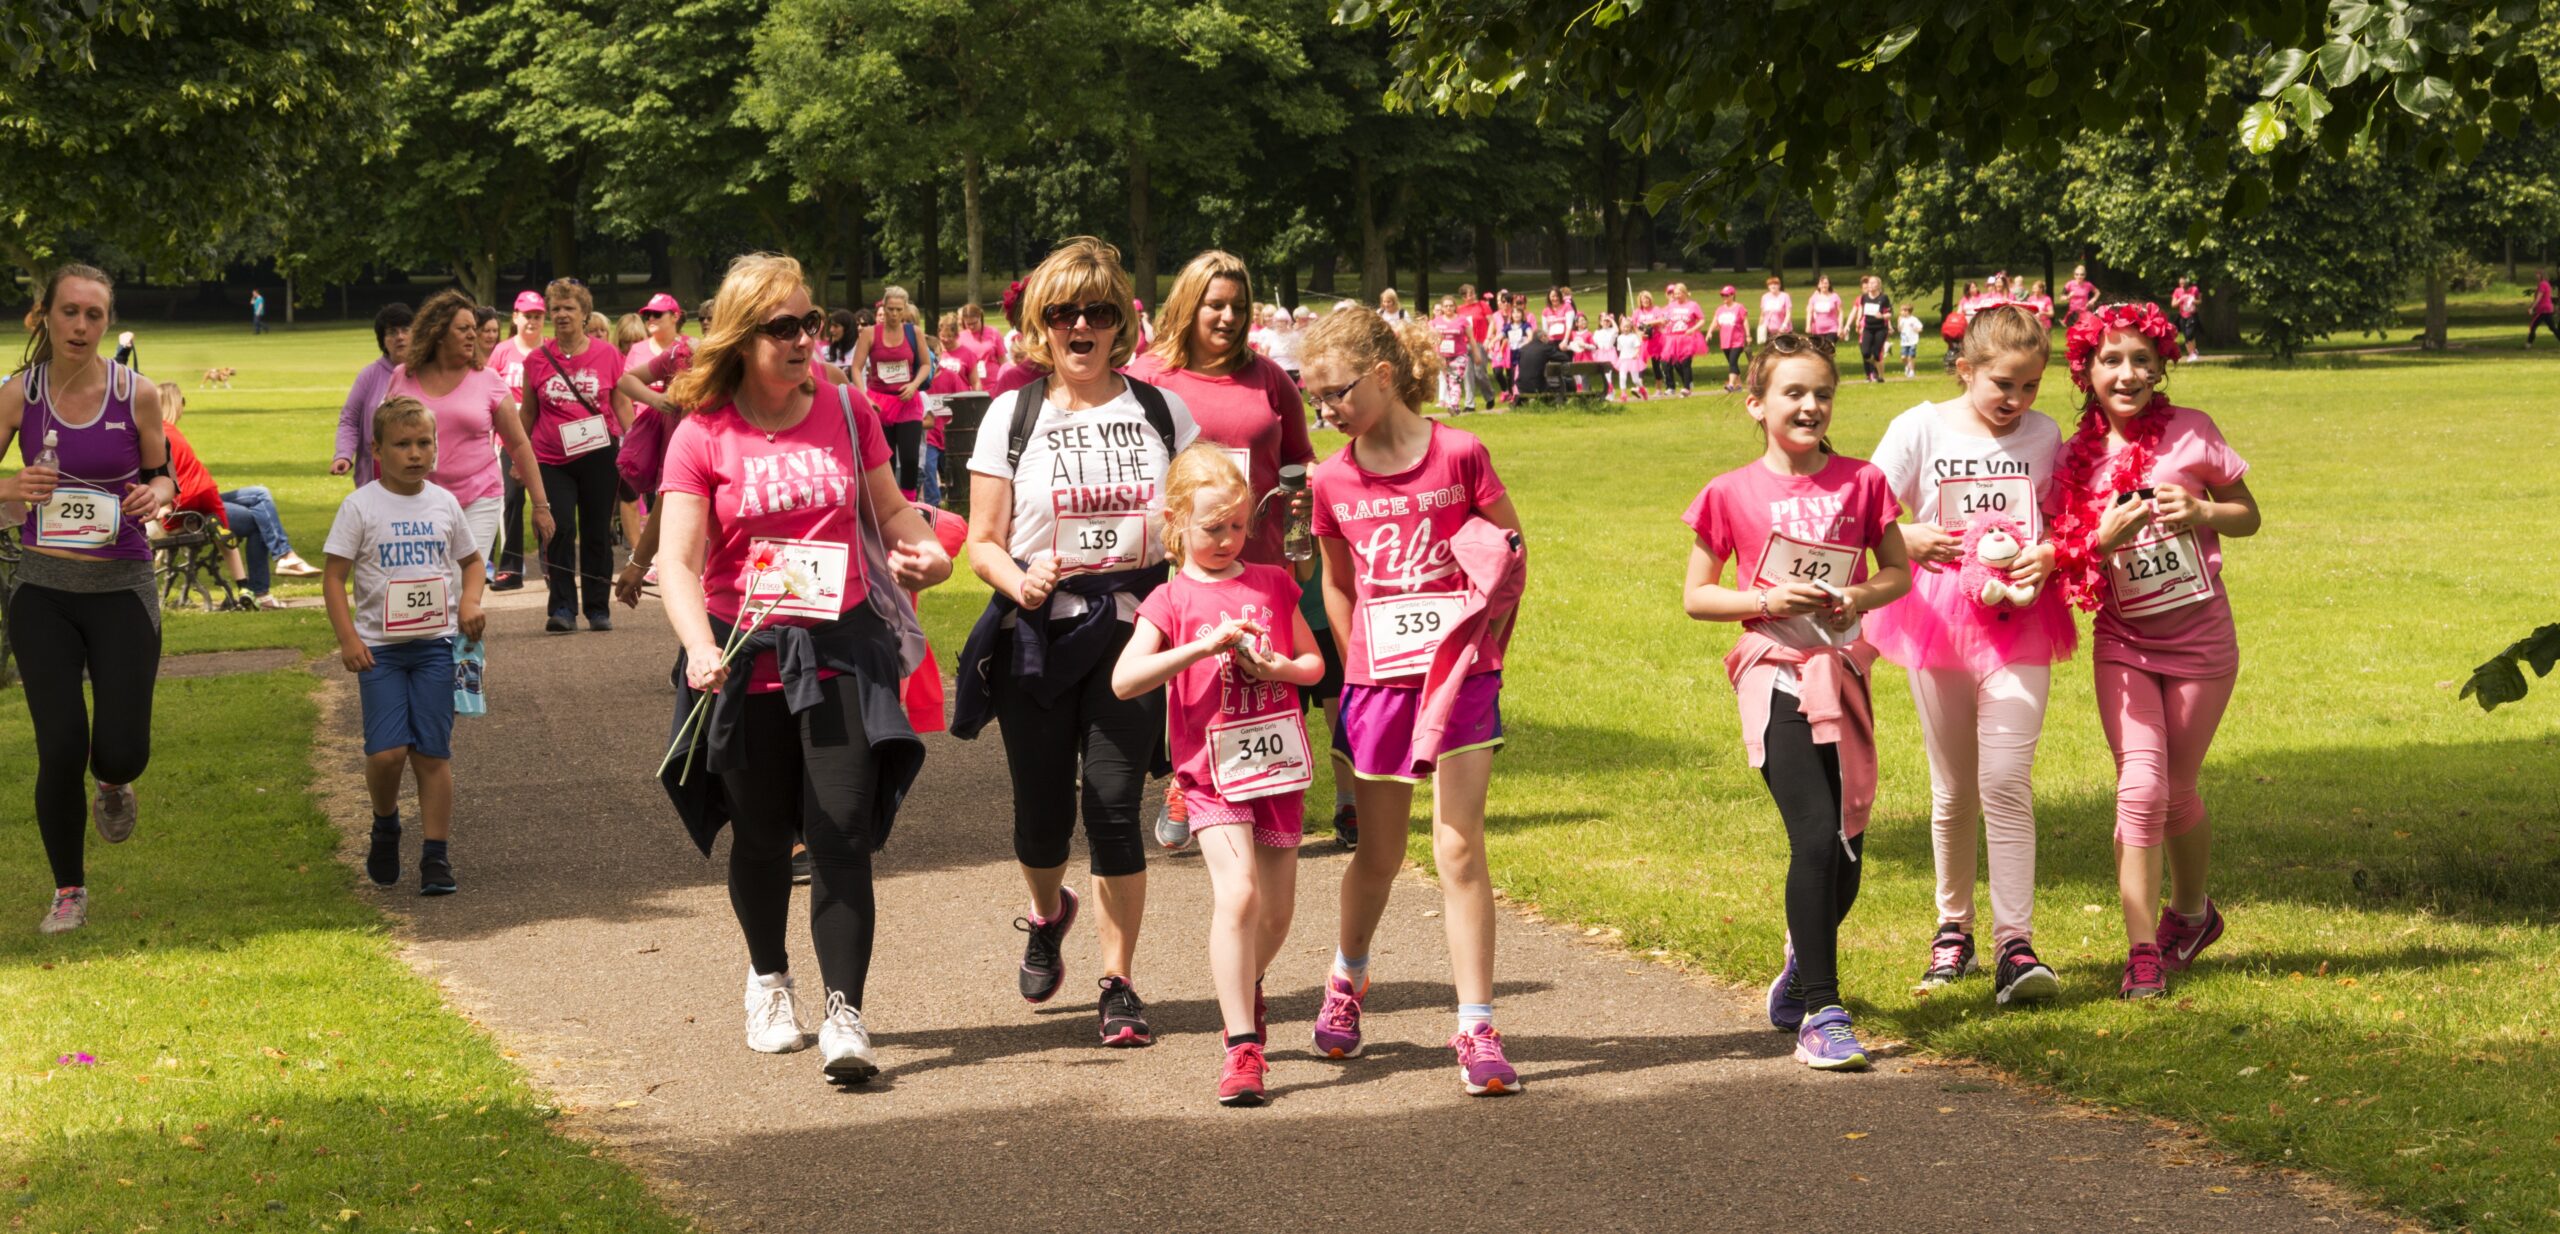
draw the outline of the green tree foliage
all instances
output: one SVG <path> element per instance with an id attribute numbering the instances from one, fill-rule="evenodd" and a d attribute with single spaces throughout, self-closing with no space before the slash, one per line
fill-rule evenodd
<path id="1" fill-rule="evenodd" d="M 548 162 L 507 134 L 502 120 L 522 103 L 511 76 L 534 59 L 537 38 L 503 0 L 486 0 L 429 31 L 414 68 L 392 86 L 394 156 L 374 180 L 373 197 L 387 251 L 445 264 L 481 303 L 497 304 L 498 265 L 534 245 L 561 197 Z"/>

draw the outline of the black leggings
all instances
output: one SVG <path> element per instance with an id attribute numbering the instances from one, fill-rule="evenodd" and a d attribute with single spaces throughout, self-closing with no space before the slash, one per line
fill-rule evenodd
<path id="1" fill-rule="evenodd" d="M 781 692 L 749 695 L 741 722 L 750 765 L 722 773 L 734 831 L 728 866 L 728 892 L 756 973 L 787 972 L 787 921 L 792 893 L 791 850 L 795 841 L 806 844 L 811 863 L 810 928 L 825 986 L 861 1008 L 876 926 L 870 826 L 877 773 L 855 696 L 840 677 L 823 680 L 821 703 L 795 718 Z"/>
<path id="2" fill-rule="evenodd" d="M 1111 689 L 1110 676 L 1130 629 L 1124 622 L 1110 650 L 1052 707 L 1043 707 L 1007 678 L 996 683 L 993 709 L 1001 727 L 1013 791 L 1015 855 L 1023 867 L 1049 869 L 1065 866 L 1077 821 L 1079 766 L 1081 760 L 1081 801 L 1092 875 L 1106 877 L 1141 873 L 1145 865 L 1140 823 L 1145 777 L 1165 725 L 1163 691 L 1152 691 L 1134 700 L 1120 700 Z"/>
<path id="3" fill-rule="evenodd" d="M 1738 384 L 1743 377 L 1746 348 L 1728 347 L 1721 350 L 1728 369 L 1729 384 Z"/>
<path id="4" fill-rule="evenodd" d="M 886 426 L 886 435 L 892 450 L 894 476 L 899 488 L 911 497 L 918 491 L 921 483 L 920 456 L 925 433 L 925 422 L 913 421 Z"/>
<path id="5" fill-rule="evenodd" d="M 149 761 L 153 699 L 162 634 L 144 600 L 130 590 L 96 593 L 71 592 L 22 583 L 11 596 L 7 617 L 13 652 L 21 673 L 36 746 L 35 813 L 56 888 L 85 886 L 85 843 L 88 818 L 84 772 L 104 783 L 129 784 L 142 777 Z M 83 692 L 84 674 L 94 686 L 94 722 Z"/>
<path id="6" fill-rule="evenodd" d="M 553 617 L 572 618 L 582 610 L 579 601 L 583 587 L 583 612 L 591 617 L 608 615 L 612 580 L 613 522 L 619 483 L 614 448 L 608 445 L 559 465 L 542 463 L 539 470 L 556 525 L 555 534 L 543 551 L 549 593 L 547 609 Z"/>
<path id="7" fill-rule="evenodd" d="M 1677 360 L 1664 359 L 1658 362 L 1663 370 L 1662 386 L 1667 390 L 1674 386 L 1685 392 L 1694 387 L 1694 357 L 1684 357 Z"/>
<path id="8" fill-rule="evenodd" d="M 2560 339 L 2560 324 L 2555 324 L 2553 313 L 2547 311 L 2534 314 L 2528 326 L 2528 346 L 2534 341 L 2537 329 L 2548 328 L 2554 335 L 2556 339 Z"/>
<path id="9" fill-rule="evenodd" d="M 1795 956 L 1797 993 L 1812 1010 L 1840 1003 L 1837 932 L 1858 896 L 1863 835 L 1844 843 L 1841 834 L 1841 788 L 1838 747 L 1816 744 L 1795 697 L 1773 688 L 1761 771 L 1786 828 L 1791 854 L 1785 886 L 1785 914 Z"/>
<path id="10" fill-rule="evenodd" d="M 1860 340 L 1860 350 L 1866 377 L 1871 380 L 1881 380 L 1880 365 L 1887 342 L 1887 334 L 1882 328 L 1871 328 L 1863 331 Z"/>
<path id="11" fill-rule="evenodd" d="M 510 462 L 504 469 L 504 490 L 503 523 L 499 532 L 500 545 L 493 556 L 499 572 L 522 575 L 524 571 L 524 532 L 527 495 Z M 492 557 L 492 546 L 479 546 L 485 560 Z"/>

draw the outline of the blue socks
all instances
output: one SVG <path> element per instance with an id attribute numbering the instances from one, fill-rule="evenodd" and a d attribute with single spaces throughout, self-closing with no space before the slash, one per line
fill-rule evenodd
<path id="1" fill-rule="evenodd" d="M 1463 1033 L 1471 1032 L 1479 1025 L 1490 1026 L 1493 1016 L 1493 1009 L 1491 1003 L 1475 1004 L 1461 1003 L 1458 1009 L 1458 1032 Z"/>
<path id="2" fill-rule="evenodd" d="M 422 844 L 421 860 L 425 861 L 446 858 L 448 853 L 448 841 L 426 840 Z"/>
<path id="3" fill-rule="evenodd" d="M 1355 990 L 1364 986 L 1367 978 L 1368 957 L 1362 957 L 1356 960 L 1346 957 L 1338 948 L 1334 961 L 1334 970 L 1348 979 Z"/>

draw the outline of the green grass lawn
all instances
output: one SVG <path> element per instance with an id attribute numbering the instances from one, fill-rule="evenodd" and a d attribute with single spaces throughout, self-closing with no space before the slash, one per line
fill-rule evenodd
<path id="1" fill-rule="evenodd" d="M 2060 667 L 2042 753 L 2039 943 L 2066 980 L 2059 1006 L 2003 1015 L 1979 979 L 1925 1001 L 1910 995 L 1933 923 L 1925 767 L 1903 678 L 1888 667 L 1876 685 L 1886 757 L 1862 900 L 1845 933 L 1845 983 L 1869 1036 L 1989 1061 L 2094 1102 L 2178 1118 L 2261 1160 L 2313 1169 L 2443 1229 L 2542 1230 L 2560 1221 L 2560 1060 L 2549 1034 L 2560 1003 L 2560 684 L 2491 716 L 2453 696 L 2470 666 L 2552 615 L 2531 570 L 2549 559 L 2546 517 L 2560 494 L 2545 356 L 2494 343 L 2505 291 L 2463 300 L 2456 338 L 2477 329 L 2482 350 L 2195 366 L 2172 377 L 2174 396 L 2213 412 L 2253 470 L 2268 529 L 2227 552 L 2245 659 L 2240 689 L 2205 776 L 2219 840 L 2215 887 L 2232 932 L 2165 1002 L 2126 1006 L 2111 998 L 2122 948 L 2109 859 L 2112 775 L 2082 660 Z M 163 706 L 163 769 L 202 755 L 193 817 L 237 842 L 189 847 L 203 863 L 160 867 L 169 894 L 147 890 L 132 849 L 104 906 L 149 906 L 151 945 L 83 957 L 77 1022 L 29 938 L 0 946 L 0 996 L 16 1042 L 0 1144 L 45 1200 L 90 1205 L 35 1229 L 159 1221 L 161 1200 L 257 1219 L 266 1210 L 251 1167 L 207 1170 L 208 1153 L 278 1151 L 245 1131 L 249 1111 L 325 1128 L 333 1109 L 372 1158 L 315 1174 L 367 1212 L 420 1181 L 435 1198 L 448 1135 L 508 1134 L 523 1175 L 492 1176 L 524 1217 L 601 1189 L 644 1214 L 629 1186 L 539 1130 L 538 1099 L 384 953 L 375 918 L 346 895 L 322 825 L 299 792 L 243 796 L 239 784 L 301 785 L 301 753 L 246 754 L 230 708 Z M 1757 454 L 1757 436 L 1734 399 L 1703 398 L 1589 412 L 1475 417 L 1528 525 L 1536 561 L 1505 700 L 1512 738 L 1495 778 L 1492 867 L 1510 898 L 1559 919 L 1621 928 L 1628 946 L 1752 985 L 1777 961 L 1783 840 L 1758 778 L 1746 768 L 1719 659 L 1734 631 L 1685 620 L 1677 594 L 1689 538 L 1676 517 L 1704 480 Z M 306 555 L 314 554 L 345 481 L 324 475 L 336 405 L 371 336 L 357 325 L 267 335 L 152 328 L 143 345 L 155 372 L 237 365 L 239 390 L 195 394 L 189 433 L 222 483 L 268 483 Z M 1926 368 L 1920 382 L 1844 387 L 1834 440 L 1862 455 L 1898 410 L 1953 388 Z M 299 613 L 172 619 L 171 644 L 327 646 Z M 0 871 L 12 887 L 43 881 L 22 802 L 0 801 Z M 927 621 L 947 657 L 984 595 L 967 578 L 926 597 Z M 300 690 L 281 676 L 168 687 L 256 695 L 286 724 L 309 722 Z M 130 1159 L 138 1145 L 176 1187 L 125 1189 L 82 1162 Z M 24 766 L 23 718 L 0 708 L 0 759 Z M 216 881 L 255 893 L 217 908 L 179 894 Z M 82 1048 L 122 1071 L 50 1069 L 53 1054 Z M 263 977 L 269 1004 L 205 993 Z M 2049 374 L 2048 410 L 2069 401 L 2059 362 Z M 107 1104 L 64 1097 L 75 1085 L 121 1094 Z"/>

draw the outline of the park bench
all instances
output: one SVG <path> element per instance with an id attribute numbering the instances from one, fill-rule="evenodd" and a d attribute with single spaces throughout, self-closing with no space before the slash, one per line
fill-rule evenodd
<path id="1" fill-rule="evenodd" d="M 1548 361 L 1545 367 L 1545 389 L 1526 397 L 1559 400 L 1589 394 L 1606 394 L 1607 378 L 1613 367 L 1608 363 L 1599 361 L 1570 361 L 1558 359 Z"/>
<path id="2" fill-rule="evenodd" d="M 155 572 L 161 585 L 163 605 L 191 603 L 190 597 L 200 596 L 207 612 L 242 608 L 242 598 L 229 578 L 225 565 L 227 551 L 238 544 L 236 537 L 217 520 L 196 511 L 176 511 L 158 523 L 148 540 L 155 557 Z"/>

